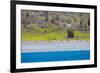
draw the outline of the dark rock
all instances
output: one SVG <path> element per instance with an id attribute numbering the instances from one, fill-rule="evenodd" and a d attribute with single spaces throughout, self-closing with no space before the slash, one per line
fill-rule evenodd
<path id="1" fill-rule="evenodd" d="M 67 30 L 68 35 L 66 36 L 69 38 L 74 38 L 74 32 L 70 30 Z"/>

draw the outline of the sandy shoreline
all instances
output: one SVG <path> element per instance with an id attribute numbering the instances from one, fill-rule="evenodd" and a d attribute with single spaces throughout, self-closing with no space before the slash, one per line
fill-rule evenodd
<path id="1" fill-rule="evenodd" d="M 64 41 L 55 41 L 57 40 L 46 41 L 42 40 L 44 41 L 32 41 L 34 40 L 31 41 L 27 40 L 29 41 L 24 40 L 20 41 L 25 43 L 29 42 L 32 43 L 30 42 L 38 43 L 42 43 L 40 42 L 45 43 L 49 42 L 53 43 L 51 42 L 57 43 L 64 42 L 62 43 L 67 42 L 90 42 L 88 41 L 79 40 L 75 41 L 77 40 Z"/>

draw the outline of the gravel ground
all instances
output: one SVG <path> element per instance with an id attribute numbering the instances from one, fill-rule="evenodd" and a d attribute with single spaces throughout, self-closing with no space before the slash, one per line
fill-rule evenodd
<path id="1" fill-rule="evenodd" d="M 22 47 L 21 45 L 22 51 L 23 52 L 43 52 L 56 51 L 68 51 L 72 50 L 70 51 L 75 50 L 89 50 L 90 48 L 90 42 L 88 41 L 22 41 L 22 45 L 21 43 Z"/>

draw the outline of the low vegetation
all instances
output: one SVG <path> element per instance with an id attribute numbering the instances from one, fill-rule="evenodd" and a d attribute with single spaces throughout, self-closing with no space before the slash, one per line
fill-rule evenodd
<path id="1" fill-rule="evenodd" d="M 36 29 L 35 27 L 35 32 L 30 32 L 28 31 L 22 32 L 22 40 L 37 40 L 35 41 L 40 40 L 49 40 L 47 41 L 54 40 L 84 40 L 89 41 L 90 40 L 90 36 L 89 32 L 86 32 L 74 31 L 74 38 L 68 38 L 67 35 L 68 35 L 67 30 L 60 31 L 56 31 L 56 29 L 54 32 L 54 30 L 50 28 L 49 30 L 49 28 L 45 29 L 40 29 L 42 28 Z M 50 30 L 51 30 L 51 31 L 50 32 Z M 46 32 L 45 33 L 45 31 L 46 31 Z"/>

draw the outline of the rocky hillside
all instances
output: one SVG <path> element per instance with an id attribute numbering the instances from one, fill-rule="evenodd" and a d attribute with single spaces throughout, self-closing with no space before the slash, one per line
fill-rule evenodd
<path id="1" fill-rule="evenodd" d="M 53 28 L 57 30 L 64 29 L 69 29 L 69 28 L 74 30 L 83 31 L 89 31 L 90 27 L 90 14 L 88 13 L 83 13 L 69 12 L 63 12 L 49 11 L 43 11 L 29 10 L 21 10 L 21 22 L 23 30 L 25 27 L 26 31 L 28 28 L 38 29 L 41 28 L 51 28 L 51 29 Z"/>

